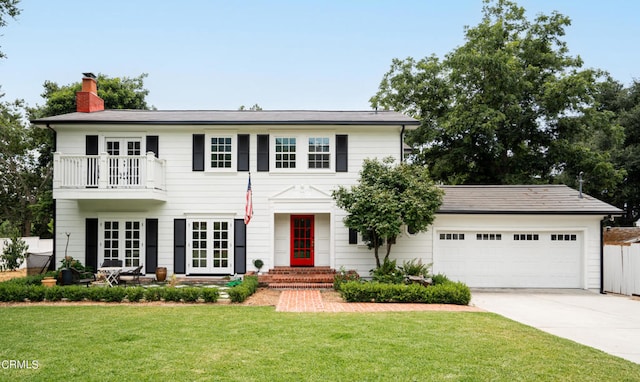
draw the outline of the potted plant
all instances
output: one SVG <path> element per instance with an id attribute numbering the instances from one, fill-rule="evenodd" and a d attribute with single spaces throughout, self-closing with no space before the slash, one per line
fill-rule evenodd
<path id="1" fill-rule="evenodd" d="M 264 266 L 264 262 L 260 259 L 256 259 L 253 261 L 253 265 L 257 268 L 257 273 L 260 274 L 260 269 Z"/>
<path id="2" fill-rule="evenodd" d="M 67 239 L 65 249 L 65 255 L 61 262 L 62 264 L 60 273 L 61 281 L 61 285 L 71 285 L 73 282 L 73 274 L 70 268 L 73 264 L 73 258 L 67 255 L 70 233 L 66 232 Z"/>

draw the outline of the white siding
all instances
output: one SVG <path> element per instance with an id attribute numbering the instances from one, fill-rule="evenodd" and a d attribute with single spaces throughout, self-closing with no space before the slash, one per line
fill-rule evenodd
<path id="1" fill-rule="evenodd" d="M 359 263 L 358 269 L 369 271 L 373 257 L 366 249 L 359 249 L 355 261 L 348 260 L 352 247 L 346 244 L 348 232 L 341 221 L 345 214 L 336 208 L 329 195 L 339 185 L 349 186 L 357 182 L 362 163 L 365 158 L 400 157 L 400 127 L 364 126 L 325 126 L 321 127 L 295 126 L 245 126 L 239 127 L 147 126 L 143 129 L 135 126 L 100 126 L 99 128 L 75 125 L 67 128 L 59 127 L 57 137 L 57 151 L 66 154 L 85 154 L 85 135 L 99 135 L 100 152 L 106 136 L 141 136 L 144 148 L 146 135 L 159 135 L 159 158 L 166 160 L 166 184 L 167 202 L 147 203 L 93 200 L 79 202 L 72 200 L 58 200 L 56 222 L 56 254 L 58 262 L 64 255 L 65 232 L 71 232 L 68 254 L 83 260 L 85 257 L 85 219 L 103 216 L 117 217 L 158 218 L 158 265 L 167 267 L 170 275 L 173 271 L 173 220 L 202 216 L 227 215 L 240 219 L 244 217 L 245 195 L 248 178 L 248 172 L 192 172 L 192 134 L 208 134 L 219 130 L 234 134 L 250 134 L 250 165 L 253 195 L 254 216 L 247 228 L 247 270 L 253 270 L 252 260 L 259 258 L 265 262 L 264 271 L 275 265 L 288 265 L 288 215 L 277 212 L 274 208 L 286 210 L 290 213 L 307 213 L 316 215 L 316 265 L 345 266 L 350 268 Z M 305 136 L 328 136 L 332 138 L 337 134 L 348 134 L 349 171 L 345 173 L 297 170 L 276 173 L 257 171 L 257 134 L 268 134 L 272 131 L 289 131 Z M 292 186 L 300 186 L 323 193 L 327 199 L 315 204 L 297 203 L 293 201 L 273 201 L 276 196 Z M 335 150 L 330 161 L 335 162 Z M 99 259 L 103 249 L 99 246 Z"/>

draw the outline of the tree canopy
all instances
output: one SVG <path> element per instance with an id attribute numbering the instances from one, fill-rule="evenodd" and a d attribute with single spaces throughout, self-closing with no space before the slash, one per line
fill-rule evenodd
<path id="1" fill-rule="evenodd" d="M 0 0 L 0 27 L 3 27 L 7 25 L 7 15 L 11 18 L 16 18 L 22 11 L 17 7 L 20 1 L 21 0 Z M 0 50 L 0 59 L 7 56 Z"/>
<path id="2" fill-rule="evenodd" d="M 373 249 L 377 267 L 388 260 L 392 246 L 401 232 L 403 224 L 416 233 L 427 230 L 434 220 L 436 211 L 442 203 L 443 191 L 433 184 L 426 167 L 402 163 L 394 166 L 392 158 L 387 158 L 382 162 L 370 159 L 364 161 L 357 185 L 347 188 L 340 186 L 332 195 L 338 207 L 343 208 L 348 214 L 344 221 L 346 226 L 359 232 L 369 247 Z M 379 248 L 386 243 L 385 257 L 381 264 L 379 255 Z"/>
<path id="3" fill-rule="evenodd" d="M 23 236 L 36 235 L 46 237 L 50 235 L 50 223 L 53 217 L 52 183 L 53 135 L 50 130 L 37 128 L 24 122 L 24 113 L 33 119 L 68 113 L 76 111 L 75 97 L 77 91 L 81 90 L 81 82 L 62 86 L 46 80 L 42 97 L 46 100 L 44 105 L 31 108 L 25 106 L 22 101 L 0 103 L 0 174 L 2 186 L 0 190 L 0 221 L 4 230 L 8 232 L 17 227 Z M 149 109 L 145 99 L 149 91 L 144 88 L 145 73 L 133 78 L 113 78 L 100 74 L 98 78 L 98 95 L 105 100 L 105 109 Z"/>
<path id="4" fill-rule="evenodd" d="M 414 147 L 414 161 L 428 166 L 435 180 L 452 184 L 516 184 L 549 183 L 565 181 L 573 185 L 578 174 L 584 171 L 587 190 L 596 196 L 615 188 L 624 177 L 624 171 L 613 164 L 610 150 L 596 144 L 592 138 L 597 135 L 619 140 L 623 135 L 621 127 L 614 123 L 614 113 L 598 107 L 596 97 L 604 78 L 604 72 L 590 69 L 581 70 L 582 59 L 571 56 L 563 37 L 571 19 L 557 12 L 548 15 L 540 14 L 532 22 L 525 18 L 525 9 L 508 0 L 484 0 L 482 21 L 475 27 L 465 27 L 465 43 L 440 59 L 434 55 L 418 60 L 411 58 L 393 60 L 390 70 L 384 75 L 377 93 L 369 100 L 374 108 L 388 108 L 408 114 L 422 121 L 420 128 L 408 136 L 407 142 Z"/>

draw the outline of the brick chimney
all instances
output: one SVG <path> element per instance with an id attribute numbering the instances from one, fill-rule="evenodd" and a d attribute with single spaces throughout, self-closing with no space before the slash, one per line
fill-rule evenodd
<path id="1" fill-rule="evenodd" d="M 82 90 L 76 94 L 77 112 L 89 113 L 104 110 L 104 102 L 97 94 L 97 87 L 96 76 L 92 73 L 83 73 L 82 86 Z"/>

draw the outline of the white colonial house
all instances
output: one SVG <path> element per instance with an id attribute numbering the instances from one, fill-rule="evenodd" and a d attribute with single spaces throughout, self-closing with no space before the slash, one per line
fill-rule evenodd
<path id="1" fill-rule="evenodd" d="M 374 256 L 342 222 L 346 212 L 336 207 L 330 193 L 340 185 L 356 185 L 364 158 L 393 157 L 400 162 L 403 155 L 403 136 L 407 130 L 418 128 L 418 121 L 398 113 L 386 111 L 170 111 L 104 110 L 96 91 L 95 79 L 89 76 L 83 79 L 83 90 L 77 94 L 78 112 L 35 120 L 35 124 L 55 131 L 54 178 L 56 264 L 66 253 L 95 268 L 108 259 L 123 260 L 125 266 L 143 265 L 143 273 L 153 274 L 157 266 L 166 267 L 169 273 L 184 276 L 243 274 L 254 269 L 252 260 L 261 259 L 266 270 L 275 267 L 322 267 L 354 269 L 366 277 L 374 266 Z M 601 288 L 601 220 L 621 210 L 564 186 L 442 186 L 447 194 L 433 226 L 425 233 L 412 234 L 406 229 L 392 249 L 392 256 L 400 262 L 416 258 L 433 265 L 433 270 L 478 287 L 540 287 Z M 253 214 L 247 225 L 245 219 L 249 178 L 251 182 Z"/>

